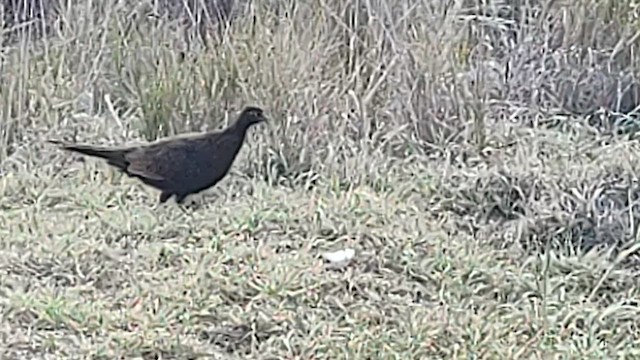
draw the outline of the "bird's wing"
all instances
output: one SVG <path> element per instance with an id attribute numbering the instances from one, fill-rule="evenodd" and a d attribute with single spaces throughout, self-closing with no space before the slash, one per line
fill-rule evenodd
<path id="1" fill-rule="evenodd" d="M 138 163 L 134 163 L 128 167 L 127 172 L 133 175 L 151 180 L 159 181 L 163 181 L 166 179 L 154 171 L 150 171 L 147 167 L 142 166 Z"/>
<path id="2" fill-rule="evenodd" d="M 165 148 L 161 147 L 141 147 L 127 154 L 127 159 L 129 163 L 126 171 L 133 175 L 157 181 L 165 181 L 167 178 L 167 173 L 170 169 L 171 163 L 164 157 Z"/>

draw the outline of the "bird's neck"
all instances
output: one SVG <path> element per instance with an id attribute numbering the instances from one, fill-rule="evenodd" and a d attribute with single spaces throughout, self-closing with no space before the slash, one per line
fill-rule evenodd
<path id="1" fill-rule="evenodd" d="M 236 122 L 227 129 L 226 132 L 229 136 L 234 138 L 240 142 L 243 142 L 246 135 L 248 126 L 239 122 Z"/>
<path id="2" fill-rule="evenodd" d="M 230 131 L 231 130 L 239 134 L 243 134 L 243 136 L 247 132 L 249 125 L 242 121 L 236 121 L 231 127 Z"/>

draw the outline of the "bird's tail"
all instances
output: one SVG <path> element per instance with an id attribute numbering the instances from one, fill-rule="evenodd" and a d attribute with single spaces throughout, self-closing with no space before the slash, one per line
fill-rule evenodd
<path id="1" fill-rule="evenodd" d="M 129 149 L 118 149 L 95 146 L 87 145 L 75 144 L 54 140 L 48 140 L 48 142 L 59 146 L 65 150 L 80 153 L 86 155 L 104 159 L 111 165 L 121 169 L 125 170 L 129 164 L 125 156 L 129 151 Z"/>

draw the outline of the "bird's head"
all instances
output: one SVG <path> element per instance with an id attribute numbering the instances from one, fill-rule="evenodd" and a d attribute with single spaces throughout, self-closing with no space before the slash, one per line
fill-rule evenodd
<path id="1" fill-rule="evenodd" d="M 244 109 L 240 115 L 238 119 L 238 123 L 241 127 L 246 128 L 252 125 L 263 122 L 267 120 L 262 109 L 261 108 L 249 106 Z"/>

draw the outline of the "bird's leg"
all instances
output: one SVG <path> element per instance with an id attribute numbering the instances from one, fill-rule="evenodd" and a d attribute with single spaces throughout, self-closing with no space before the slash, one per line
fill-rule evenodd
<path id="1" fill-rule="evenodd" d="M 178 209 L 185 215 L 189 217 L 193 217 L 193 213 L 192 209 L 191 209 L 187 207 L 182 204 L 178 204 Z"/>
<path id="2" fill-rule="evenodd" d="M 175 196 L 175 200 L 177 204 L 181 205 L 183 204 L 185 199 L 188 196 L 185 194 L 176 194 Z"/>
<path id="3" fill-rule="evenodd" d="M 202 204 L 196 201 L 192 201 L 185 207 L 187 207 L 192 211 L 198 211 L 202 206 Z"/>
<path id="4" fill-rule="evenodd" d="M 184 201 L 187 196 L 188 195 L 182 194 L 176 194 L 175 199 L 176 203 L 178 207 L 184 214 L 189 216 L 193 216 L 194 208 L 185 204 L 184 205 Z"/>
<path id="5" fill-rule="evenodd" d="M 173 194 L 168 192 L 162 192 L 159 197 L 159 203 L 161 204 L 166 202 Z"/>

